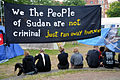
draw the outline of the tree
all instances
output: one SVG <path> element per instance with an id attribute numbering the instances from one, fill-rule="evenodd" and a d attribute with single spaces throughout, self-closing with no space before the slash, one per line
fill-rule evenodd
<path id="1" fill-rule="evenodd" d="M 32 4 L 32 1 L 30 0 L 2 0 L 9 3 L 10 3 L 23 4 Z"/>
<path id="2" fill-rule="evenodd" d="M 85 1 L 83 0 L 64 0 L 63 2 L 63 6 L 81 6 L 85 5 Z"/>
<path id="3" fill-rule="evenodd" d="M 11 3 L 24 4 L 28 4 L 41 5 L 48 5 L 55 6 L 55 5 L 59 6 L 63 5 L 64 6 L 76 6 L 85 5 L 85 1 L 83 0 L 64 0 L 63 3 L 58 2 L 60 1 L 50 0 L 1 0 L 4 1 Z"/>
<path id="4" fill-rule="evenodd" d="M 110 8 L 108 9 L 106 13 L 108 17 L 120 17 L 120 2 L 116 1 L 117 2 L 114 2 L 110 4 Z"/>

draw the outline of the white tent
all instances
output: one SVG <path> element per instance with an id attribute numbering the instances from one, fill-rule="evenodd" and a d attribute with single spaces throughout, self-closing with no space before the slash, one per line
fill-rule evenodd
<path id="1" fill-rule="evenodd" d="M 114 27 L 118 28 L 116 27 L 120 27 L 120 17 L 111 17 L 109 18 L 102 18 L 101 21 L 101 25 L 104 25 L 104 28 L 111 28 L 112 25 L 114 25 Z"/>

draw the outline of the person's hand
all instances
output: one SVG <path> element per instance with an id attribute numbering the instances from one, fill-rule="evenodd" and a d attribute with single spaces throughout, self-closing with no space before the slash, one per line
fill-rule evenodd
<path id="1" fill-rule="evenodd" d="M 38 56 L 38 54 L 35 55 Z"/>

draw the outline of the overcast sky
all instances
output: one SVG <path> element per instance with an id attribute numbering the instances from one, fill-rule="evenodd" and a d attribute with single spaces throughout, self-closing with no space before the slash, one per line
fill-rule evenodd
<path id="1" fill-rule="evenodd" d="M 114 2 L 115 1 L 119 1 L 117 0 L 108 0 L 108 3 Z"/>

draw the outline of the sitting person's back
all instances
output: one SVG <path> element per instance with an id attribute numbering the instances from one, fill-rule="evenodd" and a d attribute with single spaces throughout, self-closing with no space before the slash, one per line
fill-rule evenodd
<path id="1" fill-rule="evenodd" d="M 70 59 L 71 64 L 71 68 L 75 68 L 75 69 L 79 68 L 83 68 L 83 56 L 79 53 L 78 48 L 74 48 L 74 52 L 73 50 L 74 53 L 71 57 L 71 61 Z"/>
<path id="2" fill-rule="evenodd" d="M 22 63 L 23 64 L 19 63 L 16 63 L 15 67 L 15 71 L 16 71 L 18 67 L 19 69 L 19 73 L 17 74 L 18 76 L 22 74 L 23 73 L 28 74 L 32 74 L 37 73 L 37 71 L 35 67 L 34 61 L 34 57 L 30 55 L 29 56 L 29 51 L 25 51 L 24 54 L 25 57 L 23 58 Z"/>
<path id="3" fill-rule="evenodd" d="M 120 64 L 120 52 L 118 55 L 118 61 Z"/>
<path id="4" fill-rule="evenodd" d="M 40 72 L 46 72 L 51 70 L 51 63 L 49 55 L 45 54 L 43 50 L 40 50 L 40 55 L 39 53 L 36 57 L 35 55 L 35 61 L 38 60 L 37 64 L 36 62 L 36 67 L 39 73 Z"/>
<path id="5" fill-rule="evenodd" d="M 103 63 L 104 67 L 109 68 L 113 68 L 115 65 L 115 57 L 114 59 L 115 55 L 115 52 L 113 52 L 110 50 L 106 48 L 106 49 L 103 53 Z"/>
<path id="6" fill-rule="evenodd" d="M 59 63 L 58 64 L 58 69 L 68 69 L 69 68 L 68 57 L 68 53 L 65 53 L 64 48 L 60 48 L 60 54 L 58 56 Z"/>
<path id="7" fill-rule="evenodd" d="M 91 50 L 88 51 L 86 59 L 89 67 L 94 68 L 95 68 L 99 67 L 100 63 L 99 56 L 99 51 L 95 49 Z"/>
<path id="8" fill-rule="evenodd" d="M 26 55 L 24 59 L 23 57 L 23 65 L 24 73 L 27 73 L 35 70 L 34 57 L 30 55 Z"/>

